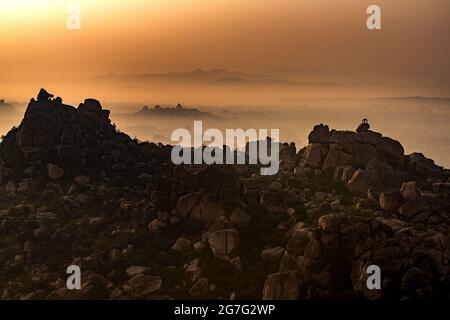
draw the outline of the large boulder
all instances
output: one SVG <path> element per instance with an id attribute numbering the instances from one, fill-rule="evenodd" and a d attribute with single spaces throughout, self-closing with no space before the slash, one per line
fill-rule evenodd
<path id="1" fill-rule="evenodd" d="M 124 284 L 122 288 L 124 292 L 133 298 L 148 298 L 160 291 L 162 284 L 162 278 L 155 276 L 150 276 L 139 273 L 132 278 Z"/>
<path id="2" fill-rule="evenodd" d="M 330 143 L 337 144 L 343 146 L 345 152 L 350 153 L 354 152 L 353 151 L 353 141 L 354 143 L 356 133 L 352 131 L 342 131 L 332 130 L 332 131 L 330 139 Z"/>
<path id="3" fill-rule="evenodd" d="M 372 159 L 376 157 L 378 153 L 376 149 L 376 148 L 369 144 L 361 143 L 354 143 L 353 146 L 353 154 L 352 152 L 353 157 L 352 161 L 355 166 L 361 168 L 365 168 Z"/>
<path id="4" fill-rule="evenodd" d="M 203 192 L 196 192 L 194 193 L 186 194 L 178 199 L 176 206 L 178 214 L 182 217 L 188 217 L 190 214 L 192 210 L 198 203 L 200 199 L 204 194 Z"/>
<path id="5" fill-rule="evenodd" d="M 401 144 L 397 141 L 388 137 L 381 137 L 376 145 L 376 149 L 385 156 L 389 163 L 394 166 L 401 166 L 405 163 L 404 149 Z"/>
<path id="6" fill-rule="evenodd" d="M 204 194 L 201 198 L 198 204 L 193 208 L 189 217 L 193 219 L 199 220 L 204 222 L 209 223 L 222 216 L 225 214 L 224 209 L 217 202 L 213 200 L 213 197 L 209 194 Z"/>
<path id="7" fill-rule="evenodd" d="M 49 178 L 56 180 L 57 180 L 63 177 L 64 175 L 64 170 L 56 165 L 52 164 L 47 164 L 47 169 Z"/>
<path id="8" fill-rule="evenodd" d="M 380 191 L 393 188 L 398 186 L 396 177 L 393 169 L 385 160 L 378 158 L 372 158 L 366 166 L 366 170 L 370 178 L 372 186 L 376 191 Z"/>
<path id="9" fill-rule="evenodd" d="M 288 272 L 286 273 L 277 273 L 269 275 L 267 278 L 264 286 L 262 300 L 294 300 L 298 299 L 299 295 L 299 290 L 296 277 L 294 272 Z"/>
<path id="10" fill-rule="evenodd" d="M 241 183 L 237 174 L 232 167 L 208 166 L 195 173 L 193 181 L 193 187 L 197 190 L 204 190 L 208 192 L 217 200 L 221 202 L 226 206 L 239 206 L 242 201 L 242 188 Z"/>
<path id="11" fill-rule="evenodd" d="M 411 181 L 409 182 L 404 182 L 401 187 L 400 191 L 403 197 L 406 201 L 412 201 L 416 200 L 420 198 L 420 192 L 415 181 Z"/>
<path id="12" fill-rule="evenodd" d="M 326 151 L 327 149 L 322 147 L 322 145 L 317 143 L 313 143 L 309 144 L 305 151 L 304 158 L 306 160 L 313 163 L 320 164 L 325 156 L 326 155 Z"/>
<path id="13" fill-rule="evenodd" d="M 391 212 L 398 210 L 399 207 L 401 202 L 401 197 L 399 193 L 397 192 L 382 192 L 379 197 L 379 203 L 381 208 L 386 211 Z"/>
<path id="14" fill-rule="evenodd" d="M 275 214 L 281 214 L 285 212 L 287 208 L 287 203 L 288 193 L 283 190 L 277 191 L 265 190 L 262 194 L 260 200 L 260 204 L 267 212 Z"/>
<path id="15" fill-rule="evenodd" d="M 356 142 L 368 144 L 370 144 L 374 146 L 377 145 L 377 144 L 379 140 L 382 136 L 382 134 L 380 133 L 369 130 L 365 132 L 360 132 L 356 133 L 354 138 Z"/>
<path id="16" fill-rule="evenodd" d="M 229 255 L 231 253 L 238 247 L 239 243 L 239 234 L 237 230 L 233 229 L 225 229 L 219 230 L 214 232 L 208 236 L 208 242 L 213 253 L 215 257 L 219 257 L 218 258 Z"/>
<path id="17" fill-rule="evenodd" d="M 330 134 L 329 126 L 321 124 L 319 125 L 314 126 L 313 131 L 311 131 L 308 137 L 309 144 L 310 143 L 327 143 L 329 142 Z"/>
<path id="18" fill-rule="evenodd" d="M 325 232 L 337 232 L 340 224 L 342 223 L 345 217 L 344 214 L 340 213 L 332 213 L 334 214 L 325 215 L 320 217 L 318 221 L 318 225 L 320 229 L 321 229 Z"/>
<path id="19" fill-rule="evenodd" d="M 431 159 L 427 158 L 421 153 L 413 153 L 407 156 L 408 165 L 411 167 L 419 174 L 426 177 L 430 177 L 439 175 L 442 171 L 442 167 L 436 165 L 434 161 Z"/>
<path id="20" fill-rule="evenodd" d="M 408 182 L 404 182 L 400 190 L 404 200 L 403 204 L 399 207 L 399 213 L 403 216 L 410 218 L 414 216 L 422 210 L 422 201 L 420 192 L 416 184 L 417 183 L 413 181 Z"/>
<path id="21" fill-rule="evenodd" d="M 325 159 L 323 163 L 322 169 L 323 171 L 327 171 L 334 170 L 337 166 L 350 164 L 352 159 L 352 155 L 342 150 L 342 146 L 336 145 L 332 145 L 329 150 Z"/>
<path id="22" fill-rule="evenodd" d="M 353 175 L 351 179 L 348 181 L 347 186 L 348 190 L 352 193 L 357 195 L 361 197 L 367 197 L 367 193 L 370 187 L 370 179 L 368 174 L 366 170 L 358 169 Z"/>

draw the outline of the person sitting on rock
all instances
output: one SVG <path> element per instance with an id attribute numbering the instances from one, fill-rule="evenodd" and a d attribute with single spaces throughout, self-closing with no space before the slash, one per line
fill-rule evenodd
<path id="1" fill-rule="evenodd" d="M 361 124 L 357 127 L 356 131 L 359 133 L 363 132 L 367 132 L 370 128 L 370 126 L 367 119 L 363 119 Z"/>

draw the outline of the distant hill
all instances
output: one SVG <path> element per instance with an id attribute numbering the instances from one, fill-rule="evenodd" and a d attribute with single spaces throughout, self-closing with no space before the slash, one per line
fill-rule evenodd
<path id="1" fill-rule="evenodd" d="M 145 117 L 149 116 L 164 117 L 186 117 L 199 119 L 200 118 L 218 118 L 217 116 L 212 114 L 212 113 L 201 111 L 195 108 L 189 108 L 183 107 L 180 103 L 175 107 L 162 107 L 157 105 L 152 108 L 145 106 L 139 111 L 130 115 L 133 116 L 141 116 Z"/>
<path id="2" fill-rule="evenodd" d="M 207 70 L 197 69 L 192 71 L 184 72 L 154 73 L 134 74 L 111 74 L 99 76 L 91 80 L 97 81 L 122 84 L 134 88 L 143 88 L 142 85 L 145 84 L 151 85 L 157 83 L 192 85 L 232 86 L 271 86 L 292 88 L 310 86 L 336 86 L 340 83 L 328 82 L 299 82 L 287 80 L 274 75 L 254 74 L 249 74 L 238 71 L 229 71 L 221 69 L 215 69 Z"/>
<path id="3" fill-rule="evenodd" d="M 270 78 L 271 76 L 267 75 L 247 74 L 237 71 L 229 71 L 221 69 L 214 69 L 208 70 L 196 69 L 186 72 L 151 73 L 135 74 L 137 73 L 127 74 L 111 74 L 103 75 L 93 78 L 93 80 L 113 81 L 122 82 L 122 81 L 129 82 L 163 81 L 164 82 L 183 82 L 187 81 L 192 82 L 198 82 L 203 83 L 218 80 L 224 78 L 232 78 L 253 79 Z"/>
<path id="4" fill-rule="evenodd" d="M 434 97 L 414 96 L 410 96 L 406 97 L 384 97 L 378 98 L 376 99 L 387 100 L 398 100 L 412 102 L 420 102 L 424 103 L 429 102 L 437 103 L 450 104 L 450 98 L 448 97 Z"/>
<path id="5" fill-rule="evenodd" d="M 229 77 L 225 78 L 218 79 L 208 83 L 214 85 L 237 86 L 241 86 L 243 85 L 250 86 L 273 86 L 288 87 L 311 86 L 327 86 L 340 85 L 332 82 L 296 82 L 283 79 L 275 78 L 254 79 L 250 80 L 245 79 L 237 77 Z"/>

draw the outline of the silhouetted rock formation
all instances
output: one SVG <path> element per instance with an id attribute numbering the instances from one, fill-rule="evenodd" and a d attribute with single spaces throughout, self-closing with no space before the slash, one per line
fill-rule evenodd
<path id="1" fill-rule="evenodd" d="M 152 109 L 148 108 L 148 106 L 144 106 L 140 111 L 133 115 L 146 116 L 172 117 L 185 117 L 194 118 L 199 120 L 203 118 L 216 118 L 218 117 L 208 112 L 201 111 L 195 108 L 184 108 L 181 104 L 177 104 L 175 108 L 166 107 L 162 107 L 157 105 Z"/>

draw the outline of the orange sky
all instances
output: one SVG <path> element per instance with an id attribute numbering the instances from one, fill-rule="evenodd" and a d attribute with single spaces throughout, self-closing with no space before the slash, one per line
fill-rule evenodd
<path id="1" fill-rule="evenodd" d="M 450 0 L 442 0 L 204 0 L 0 0 L 0 65 L 3 76 L 0 82 L 39 78 L 63 79 L 67 77 L 85 77 L 108 73 L 183 71 L 198 68 L 216 68 L 283 75 L 301 76 L 303 71 L 312 71 L 324 80 L 337 75 L 351 79 L 411 81 L 444 87 L 442 94 L 448 93 L 450 77 L 450 40 Z M 373 3 L 380 5 L 382 12 L 382 31 L 369 31 L 366 27 L 366 7 Z M 80 31 L 66 30 L 67 6 L 71 3 L 79 4 L 82 10 Z"/>

